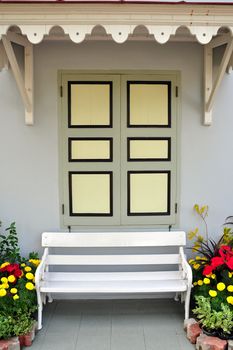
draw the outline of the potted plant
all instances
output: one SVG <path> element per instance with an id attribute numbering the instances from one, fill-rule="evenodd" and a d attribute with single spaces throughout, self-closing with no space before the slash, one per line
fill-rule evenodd
<path id="1" fill-rule="evenodd" d="M 18 336 L 20 343 L 21 346 L 30 346 L 32 343 L 32 335 L 33 329 L 35 325 L 35 321 L 32 317 L 30 313 L 23 313 L 21 309 L 19 311 L 16 318 L 13 330 L 15 335 Z"/>
<path id="2" fill-rule="evenodd" d="M 203 332 L 208 335 L 220 337 L 222 339 L 226 339 L 233 338 L 233 333 L 232 335 L 233 327 L 233 314 L 231 308 L 227 304 L 223 303 L 219 304 L 217 303 L 213 304 L 210 297 L 206 297 L 199 295 L 201 296 L 196 296 L 196 304 L 197 302 L 196 308 L 192 311 L 199 321 L 199 322 L 202 327 Z M 214 309 L 217 308 L 218 310 Z"/>
<path id="3" fill-rule="evenodd" d="M 201 235 L 198 229 L 189 232 L 189 238 L 195 240 L 192 250 L 199 254 L 189 261 L 193 271 L 193 279 L 192 302 L 193 313 L 199 321 L 204 330 L 218 335 L 223 338 L 229 338 L 233 330 L 233 242 L 233 233 L 230 228 L 224 227 L 222 237 L 216 242 L 209 237 L 206 219 L 208 212 L 208 206 L 201 207 L 195 204 L 194 209 L 204 222 L 205 226 L 205 236 Z"/>
<path id="4" fill-rule="evenodd" d="M 6 339 L 10 338 L 13 334 L 14 320 L 12 316 L 6 316 L 2 314 L 0 314 L 0 339 Z"/>

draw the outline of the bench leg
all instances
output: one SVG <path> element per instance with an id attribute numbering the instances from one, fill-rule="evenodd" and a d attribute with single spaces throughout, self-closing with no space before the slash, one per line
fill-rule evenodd
<path id="1" fill-rule="evenodd" d="M 51 293 L 47 293 L 48 298 L 48 302 L 51 303 L 53 302 L 53 297 L 52 299 Z"/>
<path id="2" fill-rule="evenodd" d="M 38 308 L 38 330 L 42 329 L 42 305 L 39 305 Z"/>
<path id="3" fill-rule="evenodd" d="M 185 295 L 185 319 L 186 321 L 189 317 L 190 301 L 191 289 L 191 287 L 189 288 L 188 289 Z"/>
<path id="4" fill-rule="evenodd" d="M 38 290 L 37 292 L 37 296 L 38 306 L 38 329 L 39 331 L 42 327 L 42 316 L 43 306 L 41 294 Z"/>
<path id="5" fill-rule="evenodd" d="M 180 293 L 176 292 L 174 299 L 175 301 L 179 301 L 179 297 Z"/>

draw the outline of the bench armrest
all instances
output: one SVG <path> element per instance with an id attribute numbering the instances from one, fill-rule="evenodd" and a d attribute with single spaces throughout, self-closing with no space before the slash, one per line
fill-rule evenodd
<path id="1" fill-rule="evenodd" d="M 191 287 L 192 283 L 192 270 L 189 264 L 188 263 L 184 253 L 183 247 L 180 247 L 179 252 L 180 252 L 181 264 L 182 270 L 184 274 L 184 277 L 186 277 L 188 281 L 188 286 Z"/>
<path id="2" fill-rule="evenodd" d="M 40 282 L 43 278 L 45 270 L 47 263 L 48 252 L 48 248 L 45 248 L 41 261 L 38 267 L 37 268 L 35 275 L 35 284 L 38 289 Z"/>

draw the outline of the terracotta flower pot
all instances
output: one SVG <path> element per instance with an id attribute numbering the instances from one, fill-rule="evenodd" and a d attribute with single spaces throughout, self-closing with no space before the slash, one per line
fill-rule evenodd
<path id="1" fill-rule="evenodd" d="M 24 346 L 24 335 L 20 335 L 18 336 L 19 342 L 21 347 Z"/>
<path id="2" fill-rule="evenodd" d="M 28 332 L 30 333 L 24 335 L 24 346 L 31 346 L 32 344 L 32 332 Z"/>

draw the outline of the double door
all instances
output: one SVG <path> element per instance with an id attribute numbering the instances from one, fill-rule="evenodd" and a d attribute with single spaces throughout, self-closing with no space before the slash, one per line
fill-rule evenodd
<path id="1" fill-rule="evenodd" d="M 60 141 L 62 158 L 60 163 L 62 220 L 65 226 L 93 225 L 98 226 L 137 225 L 174 225 L 176 220 L 177 176 L 177 161 L 176 157 L 177 141 L 176 133 L 177 127 L 177 99 L 176 94 L 177 74 L 162 75 L 154 74 L 67 74 L 63 73 L 61 79 L 63 94 L 61 99 L 60 134 Z"/>

